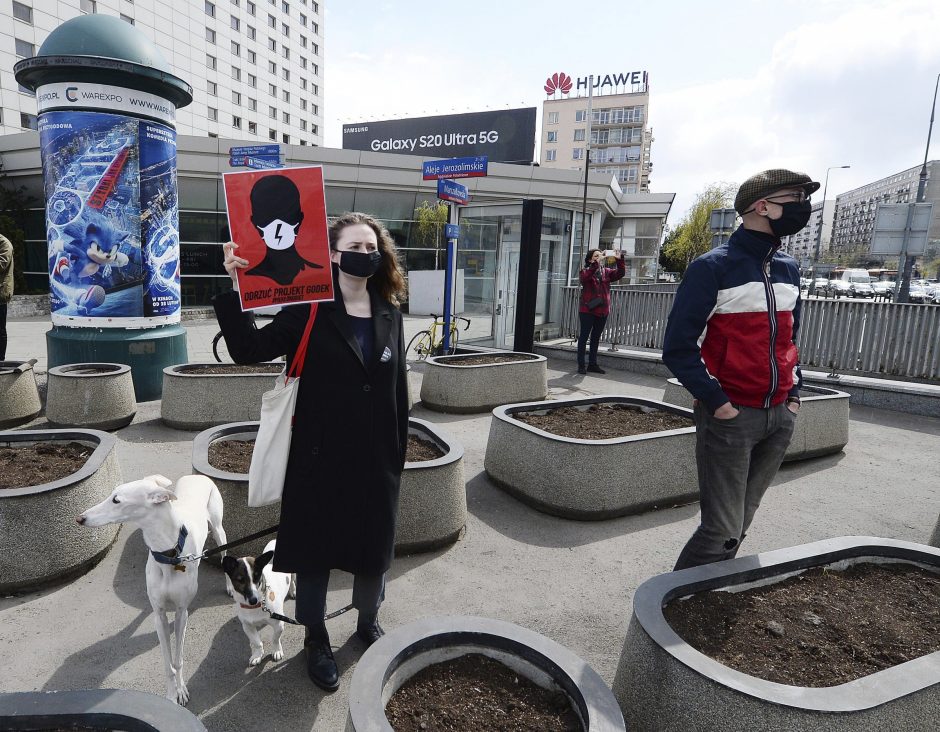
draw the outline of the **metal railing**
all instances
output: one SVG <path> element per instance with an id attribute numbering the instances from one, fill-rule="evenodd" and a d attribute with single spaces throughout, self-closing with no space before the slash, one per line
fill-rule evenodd
<path id="1" fill-rule="evenodd" d="M 920 380 L 940 380 L 940 306 L 884 303 L 862 301 L 809 299 L 802 302 L 801 326 L 797 341 L 802 367 Z M 629 346 L 661 350 L 666 323 L 674 298 L 674 292 L 657 292 L 640 289 L 611 288 L 611 310 L 601 340 L 614 346 Z M 580 287 L 565 287 L 561 328 L 562 337 L 577 338 L 580 328 L 578 315 Z"/>

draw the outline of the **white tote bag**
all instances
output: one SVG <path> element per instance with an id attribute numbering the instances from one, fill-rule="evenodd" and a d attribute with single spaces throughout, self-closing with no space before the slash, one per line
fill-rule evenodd
<path id="1" fill-rule="evenodd" d="M 312 303 L 310 316 L 290 367 L 278 376 L 273 389 L 263 393 L 260 416 L 260 422 L 250 463 L 248 479 L 248 505 L 253 508 L 275 503 L 281 499 L 287 468 L 296 399 L 311 329 L 317 313 L 317 303 Z"/>

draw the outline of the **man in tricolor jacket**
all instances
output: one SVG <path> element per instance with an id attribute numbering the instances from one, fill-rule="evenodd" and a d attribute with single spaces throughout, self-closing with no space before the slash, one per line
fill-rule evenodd
<path id="1" fill-rule="evenodd" d="M 734 558 L 766 489 L 779 468 L 789 444 L 800 407 L 799 391 L 801 378 L 795 341 L 800 318 L 800 273 L 795 259 L 780 251 L 781 238 L 805 228 L 811 213 L 810 195 L 820 186 L 807 175 L 782 169 L 770 169 L 748 179 L 738 190 L 734 204 L 743 221 L 726 244 L 698 257 L 689 266 L 678 289 L 665 332 L 663 362 L 693 396 L 696 428 L 696 456 L 700 494 L 701 523 L 678 557 L 675 570 Z"/>

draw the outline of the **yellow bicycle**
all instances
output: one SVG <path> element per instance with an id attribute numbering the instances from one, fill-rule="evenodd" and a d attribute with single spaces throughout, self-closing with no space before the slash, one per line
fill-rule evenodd
<path id="1" fill-rule="evenodd" d="M 420 361 L 430 356 L 444 355 L 443 339 L 445 322 L 441 316 L 431 315 L 434 319 L 430 327 L 415 334 L 410 340 L 406 350 L 406 354 L 414 353 Z M 470 320 L 459 316 L 453 316 L 449 328 L 449 347 L 446 355 L 451 355 L 456 352 L 458 337 L 458 319 L 465 323 L 463 328 L 464 332 L 469 328 Z"/>

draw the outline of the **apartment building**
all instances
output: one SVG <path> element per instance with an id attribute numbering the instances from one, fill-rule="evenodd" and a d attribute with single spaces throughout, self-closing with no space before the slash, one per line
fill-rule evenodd
<path id="1" fill-rule="evenodd" d="M 612 174 L 625 193 L 649 193 L 651 159 L 652 130 L 647 126 L 649 97 L 646 71 L 624 74 L 600 74 L 594 77 L 590 139 L 588 147 L 588 77 L 573 79 L 565 74 L 555 74 L 546 80 L 545 91 L 551 96 L 543 102 L 540 138 L 540 165 L 551 168 L 583 170 L 589 146 L 590 152 L 590 168 L 592 172 Z"/>
<path id="2" fill-rule="evenodd" d="M 799 232 L 793 235 L 782 237 L 782 249 L 791 255 L 804 267 L 810 265 L 814 256 L 817 240 L 820 242 L 820 258 L 829 250 L 834 210 L 834 201 L 825 201 L 825 214 L 823 214 L 824 203 L 820 201 L 813 204 L 811 216 L 806 227 Z"/>
<path id="3" fill-rule="evenodd" d="M 116 16 L 136 27 L 155 43 L 175 74 L 193 86 L 194 102 L 177 112 L 176 128 L 179 134 L 304 145 L 322 145 L 323 4 L 312 0 L 173 0 L 172 4 L 153 0 L 13 0 L 0 7 L 0 134 L 36 128 L 37 107 L 33 93 L 17 84 L 12 71 L 17 61 L 37 54 L 47 36 L 62 23 L 81 14 L 101 13 Z"/>

